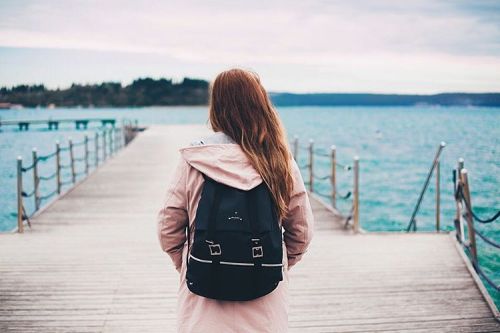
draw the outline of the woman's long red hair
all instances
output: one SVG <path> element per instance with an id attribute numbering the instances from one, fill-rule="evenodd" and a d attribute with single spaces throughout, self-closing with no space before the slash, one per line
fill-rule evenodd
<path id="1" fill-rule="evenodd" d="M 291 156 L 288 146 L 285 131 L 280 119 L 258 77 L 255 73 L 239 69 L 232 69 L 219 74 L 211 85 L 209 120 L 214 131 L 221 131 L 238 143 L 252 164 L 269 188 L 277 208 L 278 216 L 280 221 L 286 216 L 293 186 L 293 181 L 291 161 Z"/>

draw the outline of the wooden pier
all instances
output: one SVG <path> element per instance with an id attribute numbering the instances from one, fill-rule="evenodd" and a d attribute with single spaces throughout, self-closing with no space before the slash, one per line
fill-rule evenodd
<path id="1" fill-rule="evenodd" d="M 50 130 L 58 130 L 60 124 L 67 123 L 75 123 L 75 129 L 87 129 L 89 123 L 95 122 L 100 123 L 102 127 L 109 125 L 115 128 L 116 119 L 110 118 L 84 118 L 82 119 L 50 119 L 46 120 L 40 119 L 22 119 L 0 120 L 0 129 L 4 126 L 18 126 L 19 131 L 28 130 L 30 125 L 35 125 L 46 124 L 49 131 Z"/>
<path id="2" fill-rule="evenodd" d="M 152 126 L 78 185 L 31 219 L 32 227 L 23 234 L 0 234 L 0 332 L 175 332 L 175 309 L 179 278 L 167 255 L 160 250 L 156 234 L 156 215 L 164 199 L 167 184 L 179 157 L 177 148 L 207 133 L 205 126 Z M 316 232 L 310 249 L 302 261 L 290 272 L 290 332 L 499 332 L 500 327 L 482 294 L 475 275 L 471 271 L 451 235 L 443 233 L 365 233 L 355 234 L 346 230 L 336 213 L 322 204 L 313 196 L 312 201 L 316 223 Z"/>

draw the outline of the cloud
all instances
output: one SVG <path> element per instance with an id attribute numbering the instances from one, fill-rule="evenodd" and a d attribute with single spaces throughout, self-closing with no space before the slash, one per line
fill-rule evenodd
<path id="1" fill-rule="evenodd" d="M 9 1 L 0 3 L 0 46 L 87 50 L 157 55 L 187 63 L 218 68 L 225 64 L 235 64 L 260 68 L 280 67 L 310 75 L 326 72 L 354 83 L 371 82 L 370 75 L 377 75 L 382 83 L 418 81 L 422 73 L 444 83 L 449 82 L 455 71 L 467 71 L 464 76 L 484 86 L 484 82 L 476 78 L 478 73 L 494 88 L 499 89 L 492 80 L 491 73 L 499 73 L 490 66 L 498 66 L 500 53 L 500 23 L 498 5 L 490 1 L 477 1 L 472 4 L 464 1 L 320 1 L 255 1 L 251 3 L 239 0 L 227 1 L 95 1 L 32 1 Z M 273 76 L 272 81 L 280 82 Z"/>

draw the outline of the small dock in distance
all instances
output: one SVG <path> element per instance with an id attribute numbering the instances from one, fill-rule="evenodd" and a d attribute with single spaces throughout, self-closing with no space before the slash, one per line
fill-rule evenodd
<path id="1" fill-rule="evenodd" d="M 89 123 L 100 123 L 102 127 L 109 125 L 115 128 L 116 119 L 110 118 L 84 118 L 82 119 L 50 119 L 46 120 L 40 119 L 16 119 L 4 120 L 0 119 L 0 128 L 7 126 L 17 126 L 20 131 L 28 131 L 30 125 L 35 125 L 46 124 L 48 130 L 58 130 L 60 124 L 69 123 L 75 123 L 75 129 L 87 129 Z"/>
<path id="2" fill-rule="evenodd" d="M 0 332 L 175 332 L 175 309 L 179 278 L 167 255 L 161 251 L 156 234 L 156 215 L 164 199 L 167 185 L 179 157 L 177 149 L 207 132 L 205 126 L 152 126 L 140 134 L 127 146 L 78 185 L 30 220 L 33 226 L 22 234 L 0 234 L 0 325 Z M 338 215 L 312 195 L 311 199 L 316 220 L 316 231 L 310 250 L 290 273 L 290 332 L 500 332 L 500 323 L 496 321 L 467 263 L 450 235 L 443 233 L 367 233 L 355 234 L 345 229 Z"/>

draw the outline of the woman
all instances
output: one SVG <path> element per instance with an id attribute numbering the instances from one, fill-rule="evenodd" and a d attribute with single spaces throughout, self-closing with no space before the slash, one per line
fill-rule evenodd
<path id="1" fill-rule="evenodd" d="M 210 124 L 215 133 L 208 137 L 180 150 L 182 157 L 168 190 L 166 202 L 158 215 L 158 232 L 162 249 L 169 254 L 180 276 L 180 286 L 178 298 L 178 332 L 286 332 L 288 325 L 288 270 L 300 260 L 312 239 L 313 217 L 307 193 L 297 165 L 293 159 L 289 150 L 284 129 L 278 116 L 256 74 L 240 69 L 231 69 L 218 75 L 211 87 L 209 118 Z M 193 236 L 195 215 L 204 183 L 204 176 L 229 186 L 246 191 L 250 190 L 264 182 L 269 189 L 283 230 L 283 279 L 275 290 L 266 295 L 250 301 L 223 301 L 206 298 L 192 293 L 186 285 L 186 258 Z M 187 242 L 187 234 L 191 235 L 191 242 Z"/>

